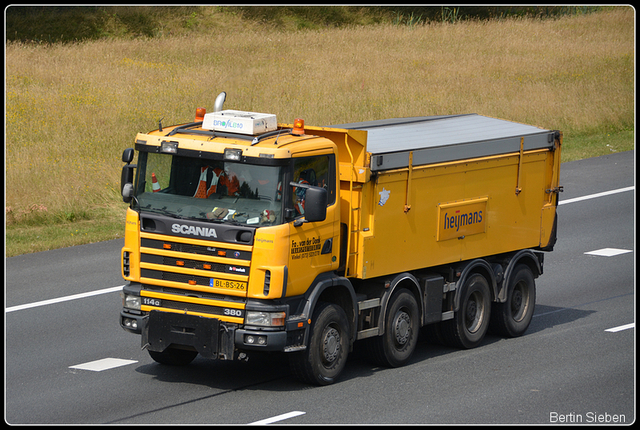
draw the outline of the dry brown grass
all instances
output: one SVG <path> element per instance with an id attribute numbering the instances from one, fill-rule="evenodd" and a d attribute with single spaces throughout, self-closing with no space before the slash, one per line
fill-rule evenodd
<path id="1" fill-rule="evenodd" d="M 451 114 L 473 112 L 564 131 L 566 145 L 570 150 L 573 137 L 634 130 L 634 10 L 628 6 L 598 13 L 550 20 L 521 19 L 487 22 L 467 22 L 410 27 L 386 25 L 287 33 L 253 25 L 230 31 L 227 25 L 198 36 L 167 36 L 146 40 L 106 40 L 66 45 L 8 44 L 6 51 L 6 210 L 8 223 L 32 212 L 47 213 L 74 219 L 93 208 L 120 205 L 119 180 L 122 149 L 132 146 L 136 132 L 154 129 L 162 116 L 165 125 L 192 121 L 196 106 L 211 108 L 218 92 L 227 91 L 226 108 L 276 113 L 282 123 L 302 116 L 309 125 L 325 125 L 393 117 Z"/>

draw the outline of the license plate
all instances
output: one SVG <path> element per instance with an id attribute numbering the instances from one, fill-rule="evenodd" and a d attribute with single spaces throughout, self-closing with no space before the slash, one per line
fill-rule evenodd
<path id="1" fill-rule="evenodd" d="M 247 287 L 247 283 L 243 282 L 210 278 L 210 287 L 238 290 L 241 291 L 246 291 Z"/>
<path id="2" fill-rule="evenodd" d="M 161 302 L 162 303 L 160 299 L 146 297 L 142 297 L 142 305 L 153 306 L 161 306 Z"/>

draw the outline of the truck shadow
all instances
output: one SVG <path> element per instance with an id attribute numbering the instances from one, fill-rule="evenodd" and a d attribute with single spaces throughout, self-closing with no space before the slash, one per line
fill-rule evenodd
<path id="1" fill-rule="evenodd" d="M 561 325 L 573 322 L 586 317 L 596 312 L 592 310 L 582 310 L 574 308 L 564 307 L 559 307 L 537 304 L 536 306 L 534 315 L 530 325 L 524 336 L 528 334 L 536 333 L 545 330 Z"/>
<path id="2" fill-rule="evenodd" d="M 155 380 L 164 383 L 192 384 L 216 389 L 221 394 L 241 390 L 284 391 L 299 391 L 318 388 L 298 381 L 291 372 L 287 355 L 283 353 L 253 353 L 247 361 L 216 361 L 198 357 L 190 364 L 186 366 L 169 366 L 151 362 L 139 365 L 134 371 L 150 376 Z M 371 362 L 367 357 L 366 350 L 357 344 L 349 356 L 347 364 L 336 385 L 350 380 L 366 377 L 387 369 Z M 422 336 L 410 364 L 452 352 L 456 349 L 438 345 L 427 344 Z"/>
<path id="3" fill-rule="evenodd" d="M 198 357 L 189 366 L 167 366 L 152 362 L 139 365 L 135 371 L 152 377 L 159 382 L 168 383 L 193 384 L 221 390 L 206 397 L 213 397 L 237 390 L 298 391 L 318 388 L 297 381 L 289 368 L 288 357 L 283 353 L 252 353 L 246 361 L 216 361 Z M 528 335 L 536 333 L 581 319 L 595 312 L 591 311 L 542 305 L 537 305 L 534 317 L 527 331 L 519 341 Z M 358 342 L 349 357 L 347 365 L 337 384 L 372 375 L 390 369 L 375 365 L 368 359 L 366 349 Z M 420 335 L 418 344 L 409 365 L 420 364 L 434 358 L 451 354 L 465 354 L 467 351 L 432 343 L 422 330 Z M 482 348 L 495 343 L 509 340 L 489 333 L 478 348 Z"/>

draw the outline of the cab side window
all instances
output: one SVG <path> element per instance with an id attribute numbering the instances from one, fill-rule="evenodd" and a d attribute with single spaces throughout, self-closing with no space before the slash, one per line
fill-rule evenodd
<path id="1" fill-rule="evenodd" d="M 335 184 L 334 155 L 321 155 L 323 156 L 305 157 L 294 159 L 293 170 L 293 181 L 297 183 L 321 187 L 326 189 L 328 193 L 328 205 L 335 203 L 335 194 L 336 196 Z M 295 209 L 297 215 L 304 215 L 306 189 L 301 187 L 293 187 L 292 200 L 292 205 Z"/>

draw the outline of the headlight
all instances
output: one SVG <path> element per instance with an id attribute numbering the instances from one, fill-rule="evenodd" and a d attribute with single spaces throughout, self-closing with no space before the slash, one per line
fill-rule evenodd
<path id="1" fill-rule="evenodd" d="M 129 295 L 125 295 L 124 298 L 123 303 L 123 307 L 138 310 L 142 309 L 141 308 L 141 298 L 138 296 Z"/>
<path id="2" fill-rule="evenodd" d="M 286 314 L 285 312 L 275 312 L 253 311 L 247 311 L 245 317 L 245 324 L 248 325 L 266 326 L 269 327 L 284 326 Z"/>

